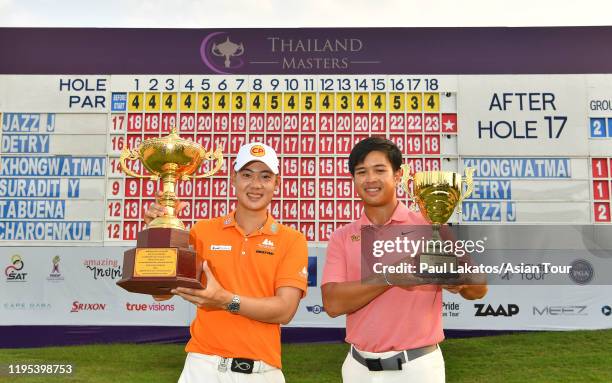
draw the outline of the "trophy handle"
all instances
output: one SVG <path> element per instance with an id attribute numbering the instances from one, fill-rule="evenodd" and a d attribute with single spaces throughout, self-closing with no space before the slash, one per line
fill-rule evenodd
<path id="1" fill-rule="evenodd" d="M 401 182 L 400 182 L 402 187 L 408 196 L 410 201 L 412 202 L 412 207 L 415 211 L 416 209 L 415 200 L 414 196 L 409 187 L 408 184 L 409 181 L 414 179 L 411 173 L 412 167 L 413 166 L 406 164 L 402 164 L 401 168 L 403 172 Z"/>
<path id="2" fill-rule="evenodd" d="M 216 56 L 224 56 L 218 49 L 218 48 L 217 44 L 213 43 L 213 46 L 211 48 L 211 52 Z"/>
<path id="3" fill-rule="evenodd" d="M 200 179 L 208 177 L 214 174 L 222 167 L 223 163 L 223 154 L 220 147 L 216 147 L 218 148 L 213 152 L 206 152 L 203 156 L 203 160 L 209 160 L 216 159 L 215 167 L 211 170 L 205 173 L 195 176 L 189 175 L 185 175 L 181 178 L 184 180 L 193 179 Z"/>
<path id="4" fill-rule="evenodd" d="M 120 161 L 120 165 L 123 172 L 132 177 L 139 178 L 145 178 L 153 180 L 157 180 L 159 177 L 156 175 L 140 175 L 134 172 L 128 168 L 125 162 L 127 160 L 136 160 L 140 159 L 140 155 L 137 149 L 133 149 L 131 150 L 126 148 L 122 150 L 119 161 Z"/>
<path id="5" fill-rule="evenodd" d="M 464 173 L 465 171 L 465 177 L 462 178 L 462 184 L 464 183 L 468 186 L 464 194 L 463 192 L 458 202 L 458 212 L 461 213 L 461 209 L 462 201 L 467 198 L 472 194 L 474 188 L 473 177 L 473 173 L 474 173 L 476 169 L 472 167 L 467 167 L 469 168 L 465 168 Z"/>

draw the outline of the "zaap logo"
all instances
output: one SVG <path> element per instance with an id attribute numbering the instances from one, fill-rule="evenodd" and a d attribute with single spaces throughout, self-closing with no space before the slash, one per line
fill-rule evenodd
<path id="1" fill-rule="evenodd" d="M 318 315 L 319 314 L 325 311 L 323 306 L 317 305 L 313 305 L 315 306 L 306 306 L 307 311 Z"/>
<path id="2" fill-rule="evenodd" d="M 5 274 L 7 282 L 25 282 L 27 273 L 18 272 L 24 268 L 24 263 L 20 255 L 13 255 L 11 258 L 11 264 L 5 268 Z"/>
<path id="3" fill-rule="evenodd" d="M 73 313 L 85 311 L 102 311 L 106 310 L 107 306 L 107 304 L 103 303 L 83 303 L 76 301 L 74 301 L 70 312 Z"/>
<path id="4" fill-rule="evenodd" d="M 504 307 L 504 305 L 499 305 L 496 309 L 492 305 L 478 304 L 473 305 L 477 310 L 474 316 L 478 316 L 482 317 L 487 316 L 492 316 L 496 317 L 501 316 L 510 317 L 519 313 L 519 306 L 515 304 L 509 304 Z"/>
<path id="5" fill-rule="evenodd" d="M 126 311 L 139 311 L 143 312 L 147 311 L 160 312 L 169 311 L 171 312 L 175 310 L 174 304 L 169 304 L 155 303 L 151 304 L 135 303 L 126 303 Z"/>
<path id="6" fill-rule="evenodd" d="M 265 154 L 265 150 L 263 146 L 259 145 L 254 145 L 250 150 L 250 154 L 256 157 L 263 157 Z"/>
<path id="7" fill-rule="evenodd" d="M 213 32 L 206 36 L 203 40 L 200 46 L 200 55 L 203 62 L 209 69 L 218 74 L 229 74 L 234 70 L 242 67 L 246 64 L 243 59 L 245 48 L 243 42 L 232 41 L 231 37 L 226 32 Z"/>

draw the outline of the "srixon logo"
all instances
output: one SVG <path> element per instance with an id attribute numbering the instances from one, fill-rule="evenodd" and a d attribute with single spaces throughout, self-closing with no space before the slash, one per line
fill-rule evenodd
<path id="1" fill-rule="evenodd" d="M 74 301 L 70 312 L 92 311 L 103 311 L 107 308 L 107 304 L 103 303 L 83 303 L 76 301 Z"/>
<path id="2" fill-rule="evenodd" d="M 515 304 L 509 304 L 505 306 L 504 305 L 500 305 L 496 308 L 489 304 L 475 304 L 474 306 L 477 310 L 474 316 L 502 316 L 509 317 L 515 315 L 519 313 L 519 306 Z"/>

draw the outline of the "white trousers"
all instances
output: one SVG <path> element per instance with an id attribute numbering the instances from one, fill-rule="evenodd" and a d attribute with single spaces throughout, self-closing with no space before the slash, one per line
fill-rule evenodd
<path id="1" fill-rule="evenodd" d="M 349 351 L 342 367 L 342 377 L 344 383 L 445 383 L 445 369 L 443 356 L 439 347 L 435 351 L 410 361 L 408 361 L 402 365 L 402 370 L 396 371 L 369 371 L 367 367 L 356 361 Z M 386 358 L 397 354 L 397 351 L 378 353 L 365 352 L 357 350 L 364 358 Z"/>
<path id="2" fill-rule="evenodd" d="M 231 359 L 227 360 L 226 371 L 219 371 L 219 365 L 222 360 L 221 356 L 207 355 L 196 353 L 188 353 L 185 362 L 184 368 L 177 383 L 286 383 L 281 370 L 266 363 L 259 361 L 255 362 L 253 373 L 247 374 L 231 371 Z"/>

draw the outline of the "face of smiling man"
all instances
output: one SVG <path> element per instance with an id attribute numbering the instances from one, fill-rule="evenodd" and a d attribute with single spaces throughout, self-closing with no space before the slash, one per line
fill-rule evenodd
<path id="1" fill-rule="evenodd" d="M 395 204 L 397 200 L 396 195 L 396 188 L 401 176 L 401 170 L 394 172 L 392 165 L 385 153 L 378 151 L 372 151 L 365 157 L 363 161 L 355 166 L 354 179 L 357 194 L 359 195 L 365 204 L 374 207 L 380 207 L 389 204 Z"/>
<path id="2" fill-rule="evenodd" d="M 263 162 L 253 161 L 244 166 L 237 172 L 232 171 L 232 183 L 236 190 L 238 205 L 249 210 L 256 211 L 265 210 L 272 200 L 275 191 L 279 184 L 280 177 L 274 174 Z"/>

